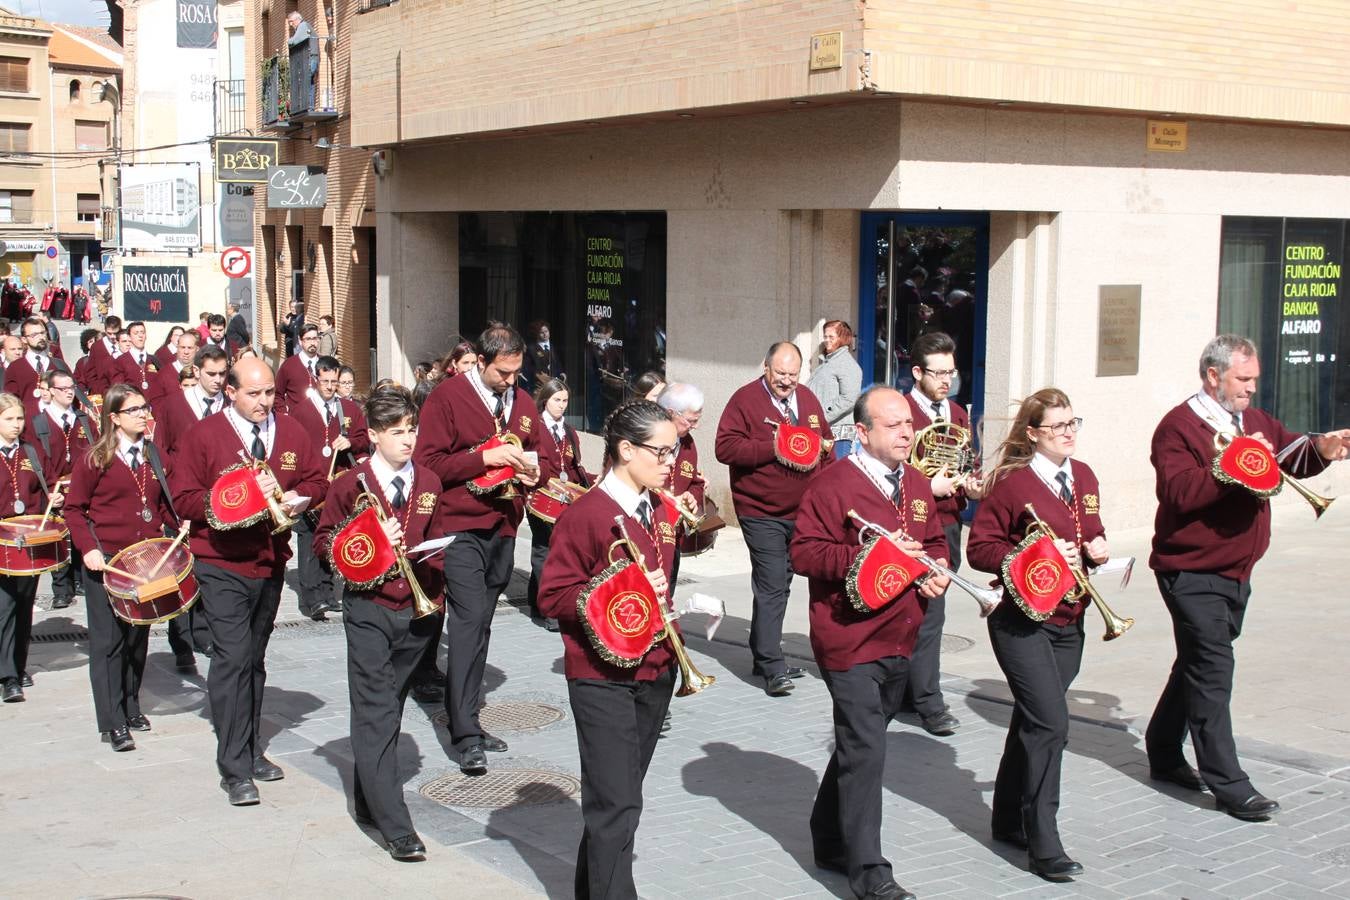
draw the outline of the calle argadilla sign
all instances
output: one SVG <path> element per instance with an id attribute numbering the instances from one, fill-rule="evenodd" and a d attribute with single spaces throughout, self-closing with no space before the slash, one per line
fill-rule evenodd
<path id="1" fill-rule="evenodd" d="M 215 141 L 215 176 L 217 181 L 226 182 L 266 183 L 268 179 L 268 170 L 278 163 L 278 141 L 271 139 L 222 139 Z"/>

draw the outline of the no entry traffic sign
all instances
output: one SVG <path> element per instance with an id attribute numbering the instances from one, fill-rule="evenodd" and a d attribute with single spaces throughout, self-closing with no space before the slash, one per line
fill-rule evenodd
<path id="1" fill-rule="evenodd" d="M 220 262 L 222 271 L 231 278 L 241 278 L 249 274 L 251 270 L 251 255 L 247 250 L 241 247 L 236 246 L 227 248 L 221 253 Z"/>

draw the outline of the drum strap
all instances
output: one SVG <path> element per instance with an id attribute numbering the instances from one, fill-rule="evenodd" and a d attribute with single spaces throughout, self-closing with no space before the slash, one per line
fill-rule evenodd
<path id="1" fill-rule="evenodd" d="M 30 443 L 24 442 L 22 446 L 26 456 L 29 461 L 36 476 L 44 497 L 50 498 L 50 494 L 45 477 L 45 474 L 40 463 L 35 450 Z"/>
<path id="2" fill-rule="evenodd" d="M 50 432 L 47 417 L 40 412 L 39 414 L 32 419 L 32 428 L 42 446 L 44 453 L 44 457 L 51 457 L 49 436 Z"/>
<path id="3" fill-rule="evenodd" d="M 581 480 L 584 487 L 591 487 L 590 480 L 587 476 L 584 469 L 581 464 L 581 453 L 577 436 L 574 430 L 568 430 L 566 433 L 568 441 L 573 450 L 574 456 L 574 462 L 579 472 L 582 476 Z"/>
<path id="4" fill-rule="evenodd" d="M 165 472 L 158 449 L 153 443 L 147 440 L 144 444 L 146 449 L 146 457 L 160 486 L 161 493 L 176 522 L 182 522 L 174 507 Z"/>
<path id="5" fill-rule="evenodd" d="M 77 380 L 73 386 L 77 400 L 84 409 L 91 411 L 95 409 L 94 405 Z M 71 375 L 72 379 L 74 378 L 73 373 L 63 359 L 52 356 L 52 367 Z M 92 435 L 93 431 L 89 429 L 86 434 Z"/>

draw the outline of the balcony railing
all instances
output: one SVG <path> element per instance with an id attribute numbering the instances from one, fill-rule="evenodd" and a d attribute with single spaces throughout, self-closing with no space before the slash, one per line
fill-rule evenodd
<path id="1" fill-rule="evenodd" d="M 290 118 L 293 122 L 326 120 L 336 118 L 338 114 L 335 103 L 331 63 L 320 49 L 326 45 L 326 40 L 313 35 L 307 40 L 289 47 L 289 78 Z"/>
<path id="2" fill-rule="evenodd" d="M 264 127 L 286 127 L 289 123 L 289 82 L 283 75 L 283 70 L 288 66 L 288 58 L 276 54 L 264 61 L 261 74 L 261 114 Z"/>
<path id="3" fill-rule="evenodd" d="M 219 135 L 228 135 L 246 131 L 248 127 L 244 78 L 230 80 L 215 80 L 214 85 L 213 103 L 214 109 L 214 134 Z"/>

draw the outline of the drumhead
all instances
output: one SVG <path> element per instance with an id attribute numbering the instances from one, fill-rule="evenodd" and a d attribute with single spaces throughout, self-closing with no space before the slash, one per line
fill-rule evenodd
<path id="1" fill-rule="evenodd" d="M 108 560 L 108 566 L 148 578 L 150 571 L 158 565 L 166 550 L 174 543 L 173 539 L 160 537 L 148 539 L 128 546 Z M 170 551 L 169 558 L 156 572 L 155 577 L 170 576 L 181 583 L 191 571 L 193 560 L 191 553 L 181 543 Z M 111 595 L 126 599 L 135 599 L 138 582 L 108 570 L 104 575 L 104 589 Z"/>

